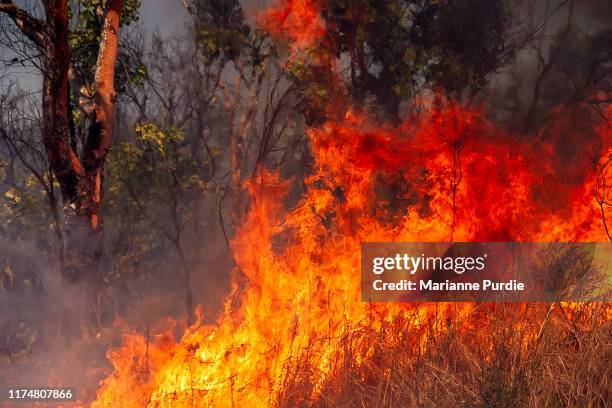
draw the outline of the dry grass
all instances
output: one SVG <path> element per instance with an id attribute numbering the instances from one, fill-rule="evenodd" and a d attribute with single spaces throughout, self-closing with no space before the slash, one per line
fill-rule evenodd
<path id="1" fill-rule="evenodd" d="M 409 317 L 385 325 L 376 331 L 364 327 L 340 340 L 341 348 L 330 368 L 331 374 L 323 385 L 316 382 L 320 378 L 306 350 L 293 362 L 291 370 L 287 370 L 282 389 L 275 405 L 282 407 L 590 407 L 605 407 L 612 403 L 610 378 L 612 329 L 609 303 L 566 305 L 530 304 L 526 305 L 498 304 L 482 305 L 466 319 L 454 320 L 452 314 L 437 315 L 423 331 L 417 332 Z"/>

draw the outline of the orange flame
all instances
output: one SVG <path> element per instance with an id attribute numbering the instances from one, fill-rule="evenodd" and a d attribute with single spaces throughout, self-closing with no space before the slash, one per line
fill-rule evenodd
<path id="1" fill-rule="evenodd" d="M 271 34 L 276 37 L 285 37 L 291 42 L 291 52 L 294 56 L 303 51 L 313 46 L 325 36 L 325 23 L 321 15 L 321 6 L 318 1 L 306 0 L 285 0 L 268 9 L 265 13 L 258 16 L 258 25 L 267 30 Z"/>
<path id="2" fill-rule="evenodd" d="M 512 136 L 488 124 L 479 112 L 450 107 L 433 111 L 419 120 L 408 121 L 396 128 L 371 126 L 366 116 L 349 110 L 343 123 L 332 122 L 308 131 L 316 161 L 314 172 L 307 180 L 308 189 L 300 203 L 283 216 L 282 199 L 289 186 L 275 173 L 261 171 L 248 185 L 252 202 L 246 222 L 238 232 L 232 246 L 239 269 L 249 280 L 242 291 L 237 285 L 216 325 L 195 324 L 177 344 L 166 336 L 147 345 L 141 335 L 127 335 L 123 347 L 108 353 L 116 371 L 105 380 L 92 407 L 269 406 L 279 395 L 286 383 L 307 374 L 316 379 L 306 398 L 314 398 L 334 371 L 334 360 L 348 357 L 344 340 L 352 339 L 351 357 L 358 365 L 374 353 L 367 340 L 368 333 L 377 332 L 392 344 L 394 338 L 382 327 L 408 320 L 418 342 L 425 341 L 424 327 L 434 319 L 444 331 L 444 314 L 466 317 L 466 328 L 476 321 L 467 318 L 473 310 L 472 304 L 439 306 L 403 304 L 367 304 L 360 302 L 359 254 L 362 241 L 484 241 L 533 240 L 596 241 L 607 240 L 593 193 L 595 165 L 581 169 L 580 185 L 555 178 L 554 147 L 551 143 L 533 144 L 517 142 Z M 405 207 L 395 210 L 380 196 L 389 188 Z M 537 199 L 554 188 L 565 201 L 550 203 Z M 601 129 L 609 137 L 609 128 Z"/>
<path id="3" fill-rule="evenodd" d="M 404 332 L 419 346 L 424 344 L 433 327 L 442 333 L 447 327 L 447 315 L 462 320 L 465 331 L 479 325 L 481 333 L 487 333 L 472 304 L 369 304 L 360 302 L 360 243 L 366 241 L 390 242 L 457 241 L 604 241 L 608 239 L 602 224 L 602 211 L 595 198 L 598 163 L 586 161 L 576 162 L 571 171 L 561 171 L 557 158 L 566 138 L 564 119 L 555 124 L 560 140 L 522 139 L 488 123 L 479 111 L 450 106 L 435 108 L 396 127 L 375 125 L 359 110 L 349 110 L 341 122 L 330 121 L 308 131 L 315 163 L 304 196 L 296 207 L 285 213 L 282 202 L 289 185 L 275 172 L 262 171 L 247 184 L 251 199 L 250 213 L 231 244 L 237 267 L 235 274 L 248 278 L 244 288 L 236 282 L 216 325 L 194 324 L 177 343 L 165 334 L 149 343 L 140 334 L 126 334 L 123 346 L 107 354 L 116 369 L 101 385 L 92 407 L 267 407 L 279 400 L 286 386 L 308 379 L 302 399 L 315 400 L 328 381 L 339 373 L 337 361 L 348 360 L 356 367 L 375 357 L 377 350 L 369 339 L 376 337 L 386 344 L 394 344 Z M 285 35 L 292 41 L 292 55 L 321 41 L 325 30 L 318 1 L 288 0 L 263 16 L 262 24 L 274 35 Z M 579 144 L 596 158 L 609 153 L 610 124 L 599 128 L 595 136 L 581 139 Z"/>

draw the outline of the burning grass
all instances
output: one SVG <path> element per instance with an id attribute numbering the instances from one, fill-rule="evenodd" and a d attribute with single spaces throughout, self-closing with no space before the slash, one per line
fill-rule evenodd
<path id="1" fill-rule="evenodd" d="M 231 246 L 238 266 L 232 293 L 216 325 L 194 324 L 177 343 L 168 333 L 149 340 L 138 334 L 127 335 L 123 346 L 108 353 L 116 371 L 103 382 L 93 407 L 237 407 L 466 405 L 471 406 L 603 406 L 608 400 L 610 313 L 609 304 L 370 304 L 360 302 L 359 248 L 362 241 L 603 241 L 607 240 L 592 188 L 599 167 L 576 161 L 572 179 L 556 177 L 555 139 L 537 145 L 524 143 L 489 124 L 479 113 L 451 107 L 433 110 L 428 116 L 393 128 L 371 126 L 366 117 L 349 110 L 343 122 L 330 122 L 309 132 L 315 160 L 314 173 L 306 179 L 308 189 L 298 206 L 284 213 L 282 201 L 289 184 L 274 173 L 262 172 L 248 184 L 252 208 Z M 603 143 L 610 136 L 608 127 L 591 137 L 598 154 L 607 154 Z M 537 199 L 542 190 L 555 192 L 562 205 Z M 406 202 L 396 208 L 380 196 L 382 191 Z"/>
<path id="2" fill-rule="evenodd" d="M 605 210 L 595 199 L 595 184 L 605 187 L 598 157 L 604 164 L 610 155 L 610 120 L 599 128 L 588 127 L 588 115 L 578 109 L 575 117 L 562 117 L 550 126 L 547 137 L 512 134 L 489 123 L 477 109 L 434 103 L 418 117 L 411 117 L 398 126 L 376 124 L 364 113 L 330 106 L 329 121 L 308 130 L 315 165 L 305 181 L 307 189 L 299 203 L 287 212 L 283 203 L 289 184 L 276 173 L 263 170 L 245 185 L 250 194 L 250 210 L 231 245 L 237 267 L 232 291 L 215 325 L 196 323 L 176 342 L 168 333 L 147 340 L 140 334 L 126 335 L 124 345 L 108 354 L 116 370 L 102 384 L 93 407 L 271 407 L 536 406 L 604 406 L 609 400 L 610 323 L 612 315 L 608 304 L 377 304 L 360 302 L 360 242 L 533 241 L 606 241 Z M 324 30 L 316 1 L 287 1 L 261 18 L 272 34 L 289 38 L 292 59 L 321 40 Z M 582 153 L 568 154 L 577 141 Z"/>
<path id="3" fill-rule="evenodd" d="M 343 343 L 349 345 L 334 363 L 329 381 L 311 399 L 313 384 L 308 373 L 294 373 L 281 395 L 278 407 L 363 407 L 452 406 L 486 407 L 605 406 L 610 399 L 609 368 L 607 362 L 610 357 L 609 337 L 612 333 L 608 318 L 611 310 L 604 304 L 583 304 L 578 306 L 533 304 L 523 305 L 496 304 L 479 306 L 462 319 L 457 319 L 451 305 L 441 305 L 425 328 L 427 340 L 420 342 L 411 319 L 398 319 L 381 330 L 364 335 L 372 354 L 360 362 L 350 346 L 355 339 L 346 338 Z M 449 326 L 442 332 L 437 325 L 442 321 Z M 568 306 L 572 311 L 572 320 L 566 318 Z"/>

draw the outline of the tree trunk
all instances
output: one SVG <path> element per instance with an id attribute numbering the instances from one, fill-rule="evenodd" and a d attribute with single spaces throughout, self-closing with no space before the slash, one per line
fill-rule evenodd
<path id="1" fill-rule="evenodd" d="M 114 111 L 115 93 L 114 84 L 115 68 L 118 52 L 118 39 L 121 9 L 123 5 L 123 0 L 111 0 L 105 18 L 101 36 L 101 40 L 95 75 L 95 98 L 94 119 L 90 127 L 83 157 L 83 162 L 85 173 L 85 182 L 83 186 L 83 200 L 81 204 L 81 211 L 89 220 L 93 230 L 100 230 L 102 226 L 102 215 L 101 208 L 103 173 L 105 159 L 113 141 L 114 123 Z"/>
<path id="2" fill-rule="evenodd" d="M 72 224 L 68 229 L 71 233 L 73 246 L 76 250 L 74 258 L 81 262 L 77 269 L 78 275 L 89 275 L 94 273 L 96 277 L 91 282 L 98 287 L 102 273 L 97 273 L 103 250 L 102 228 L 103 224 L 102 213 L 102 204 L 105 158 L 112 144 L 114 129 L 114 114 L 115 91 L 114 86 L 115 66 L 118 54 L 120 15 L 124 0 L 111 0 L 106 13 L 102 30 L 100 47 L 97 60 L 95 76 L 94 111 L 92 122 L 89 129 L 82 157 L 82 171 L 78 185 L 78 197 L 75 216 Z"/>
<path id="3" fill-rule="evenodd" d="M 243 186 L 243 172 L 246 158 L 245 153 L 248 135 L 251 129 L 253 119 L 256 114 L 262 83 L 267 67 L 265 66 L 259 71 L 253 70 L 250 85 L 249 83 L 248 94 L 246 102 L 238 122 L 238 130 L 232 125 L 232 130 L 230 134 L 230 148 L 232 171 L 230 177 L 230 196 L 231 202 L 230 217 L 232 225 L 232 231 L 237 226 L 242 224 L 247 210 L 245 192 Z M 237 98 L 235 104 L 238 105 L 239 92 L 237 92 Z"/>
<path id="4" fill-rule="evenodd" d="M 83 242 L 77 236 L 83 236 L 85 228 L 73 228 L 80 224 L 77 220 L 77 211 L 79 200 L 79 184 L 85 172 L 76 154 L 70 144 L 68 120 L 69 70 L 70 57 L 68 35 L 68 7 L 67 0 L 55 0 L 47 8 L 47 19 L 46 30 L 48 34 L 43 59 L 43 87 L 42 106 L 43 126 L 42 137 L 49 162 L 60 185 L 64 211 L 64 226 L 63 247 L 65 252 L 59 257 L 62 261 L 62 273 L 65 279 L 76 280 L 78 273 L 78 264 L 75 260 L 73 242 Z"/>

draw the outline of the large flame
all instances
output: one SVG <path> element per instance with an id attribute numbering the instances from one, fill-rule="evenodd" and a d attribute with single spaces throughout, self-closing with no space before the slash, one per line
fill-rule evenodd
<path id="1" fill-rule="evenodd" d="M 433 111 L 419 121 L 410 121 L 396 128 L 371 126 L 366 116 L 349 110 L 343 123 L 327 123 L 309 132 L 316 163 L 314 174 L 307 178 L 308 190 L 296 208 L 283 215 L 282 201 L 288 185 L 275 173 L 262 171 L 248 186 L 251 196 L 251 210 L 232 245 L 239 272 L 249 281 L 243 290 L 236 285 L 225 310 L 216 325 L 195 324 L 178 343 L 164 336 L 148 344 L 140 334 L 126 335 L 124 346 L 109 353 L 116 372 L 104 381 L 93 407 L 267 406 L 276 401 L 288 381 L 298 381 L 306 375 L 312 383 L 305 398 L 313 398 L 334 372 L 335 363 L 349 352 L 356 365 L 374 353 L 368 338 L 373 331 L 389 337 L 384 340 L 393 343 L 394 337 L 382 328 L 389 324 L 409 321 L 417 342 L 425 342 L 425 326 L 436 320 L 443 331 L 446 314 L 465 319 L 466 328 L 475 323 L 472 304 L 436 306 L 404 304 L 368 304 L 360 302 L 359 258 L 361 241 L 495 241 L 524 240 L 602 241 L 607 239 L 593 191 L 597 166 L 591 165 L 579 170 L 585 173 L 570 182 L 556 178 L 553 144 L 516 143 L 516 138 L 489 125 L 479 113 L 451 107 Z M 404 208 L 394 208 L 381 197 L 390 189 Z M 562 202 L 549 203 L 537 198 L 553 191 Z M 603 127 L 598 141 L 610 136 L 608 128 Z M 348 338 L 352 343 L 349 351 L 345 345 Z"/>
<path id="2" fill-rule="evenodd" d="M 289 184 L 276 173 L 262 170 L 247 185 L 251 197 L 250 212 L 232 243 L 236 280 L 223 312 L 215 325 L 195 324 L 177 342 L 167 333 L 148 342 L 141 334 L 126 334 L 123 346 L 108 353 L 116 370 L 103 382 L 91 407 L 266 407 L 281 400 L 286 387 L 302 382 L 300 401 L 314 401 L 343 367 L 342 360 L 357 368 L 376 357 L 378 344 L 392 345 L 407 334 L 416 346 L 426 345 L 427 337 L 446 330 L 451 320 L 461 321 L 460 331 L 479 326 L 482 348 L 489 347 L 485 326 L 474 304 L 369 304 L 360 302 L 360 242 L 487 241 L 607 241 L 601 208 L 594 196 L 599 173 L 598 160 L 574 160 L 569 171 L 558 162 L 559 152 L 574 139 L 567 133 L 569 117 L 551 126 L 558 139 L 516 136 L 491 125 L 480 112 L 453 105 L 430 107 L 428 111 L 397 126 L 379 126 L 357 109 L 347 110 L 342 121 L 330 121 L 308 131 L 315 162 L 312 174 L 306 180 L 307 189 L 298 205 L 286 212 L 282 203 Z M 291 0 L 268 14 L 277 30 L 289 33 L 295 52 L 320 39 L 325 30 L 315 2 Z M 593 157 L 609 157 L 610 126 L 609 122 L 587 136 L 579 133 L 575 141 Z M 516 305 L 517 309 L 529 310 L 526 305 Z"/>

